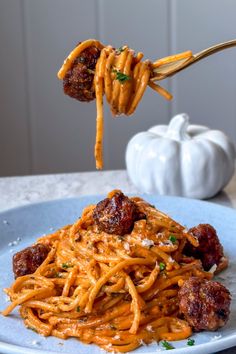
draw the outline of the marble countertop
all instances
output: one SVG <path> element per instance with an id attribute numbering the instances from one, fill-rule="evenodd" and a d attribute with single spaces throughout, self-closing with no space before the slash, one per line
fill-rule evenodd
<path id="1" fill-rule="evenodd" d="M 89 172 L 46 175 L 15 177 L 4 177 L 0 178 L 0 211 L 6 210 L 18 206 L 50 200 L 73 197 L 78 197 L 84 195 L 92 195 L 105 194 L 114 189 L 120 189 L 125 193 L 134 194 L 139 193 L 129 180 L 126 171 L 122 170 L 117 170 L 115 171 Z M 236 209 L 236 173 L 233 178 L 226 188 L 223 191 L 213 198 L 209 199 L 208 201 L 231 207 Z M 236 354 L 236 347 L 221 352 L 218 354 Z"/>
<path id="2" fill-rule="evenodd" d="M 15 207 L 43 201 L 72 197 L 78 197 L 84 195 L 92 195 L 105 194 L 114 189 L 120 189 L 125 193 L 136 194 L 138 191 L 129 180 L 126 171 L 122 170 L 118 170 L 114 171 L 89 172 L 45 175 L 31 176 L 15 177 L 4 177 L 0 178 L 0 211 L 6 210 Z M 226 188 L 223 191 L 213 198 L 209 199 L 208 201 L 217 203 L 231 207 L 236 208 L 236 173 L 233 178 Z"/>

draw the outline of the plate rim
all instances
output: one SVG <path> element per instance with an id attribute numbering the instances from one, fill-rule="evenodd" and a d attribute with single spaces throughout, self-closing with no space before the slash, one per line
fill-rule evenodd
<path id="1" fill-rule="evenodd" d="M 36 206 L 47 205 L 53 204 L 59 202 L 75 201 L 94 198 L 98 199 L 107 197 L 107 194 L 104 193 L 100 194 L 91 194 L 72 197 L 59 198 L 35 202 L 26 203 L 24 204 L 0 211 L 0 216 L 23 209 L 25 209 Z M 144 199 L 150 197 L 158 198 L 163 199 L 173 199 L 177 200 L 202 204 L 211 206 L 212 207 L 218 209 L 222 208 L 230 212 L 236 212 L 236 208 L 229 206 L 224 205 L 208 200 L 202 200 L 194 198 L 190 198 L 179 196 L 161 195 L 157 194 L 135 193 L 123 193 L 130 197 L 140 197 Z"/>

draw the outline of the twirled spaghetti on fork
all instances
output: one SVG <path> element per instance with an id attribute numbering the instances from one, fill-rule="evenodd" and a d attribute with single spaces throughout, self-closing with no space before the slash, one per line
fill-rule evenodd
<path id="1" fill-rule="evenodd" d="M 149 60 L 142 61 L 143 53 L 140 52 L 135 55 L 135 51 L 126 46 L 116 49 L 109 45 L 105 46 L 96 40 L 90 39 L 79 44 L 67 57 L 58 73 L 58 78 L 64 80 L 64 90 L 66 94 L 81 101 L 90 101 L 96 97 L 97 111 L 97 128 L 95 150 L 96 167 L 100 170 L 103 166 L 102 150 L 103 134 L 103 96 L 104 94 L 114 116 L 123 114 L 128 115 L 133 114 L 145 91 L 148 86 L 169 100 L 173 97 L 164 88 L 154 83 L 155 69 L 174 61 L 189 60 L 193 53 L 189 51 L 158 60 L 153 63 Z"/>

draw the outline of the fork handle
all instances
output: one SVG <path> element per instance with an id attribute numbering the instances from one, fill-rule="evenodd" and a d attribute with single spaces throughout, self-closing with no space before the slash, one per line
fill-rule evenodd
<path id="1" fill-rule="evenodd" d="M 161 67 L 160 66 L 160 71 L 155 73 L 157 76 L 152 79 L 154 81 L 158 81 L 172 76 L 186 68 L 202 59 L 206 58 L 206 57 L 211 55 L 228 48 L 236 46 L 236 39 L 224 42 L 214 45 L 195 54 L 190 58 L 179 64 L 180 65 L 176 64 L 176 66 L 168 71 L 165 71 L 162 75 L 161 71 Z"/>
<path id="2" fill-rule="evenodd" d="M 216 45 L 214 45 L 210 47 L 195 54 L 194 57 L 195 59 L 193 60 L 197 61 L 202 59 L 217 52 L 218 52 L 231 47 L 236 46 L 236 39 L 220 43 Z"/>

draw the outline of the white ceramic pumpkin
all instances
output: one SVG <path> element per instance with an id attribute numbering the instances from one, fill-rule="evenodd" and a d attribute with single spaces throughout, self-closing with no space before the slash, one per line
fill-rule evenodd
<path id="1" fill-rule="evenodd" d="M 130 179 L 141 192 L 183 196 L 202 199 L 209 198 L 213 196 L 225 187 L 231 178 L 234 172 L 235 160 L 236 155 L 234 145 L 224 133 L 218 130 L 211 130 L 205 126 L 195 125 L 189 125 L 189 117 L 185 114 L 180 114 L 172 118 L 168 126 L 164 125 L 158 125 L 153 127 L 146 132 L 141 132 L 136 135 L 129 141 L 126 152 L 126 161 L 127 169 Z"/>

